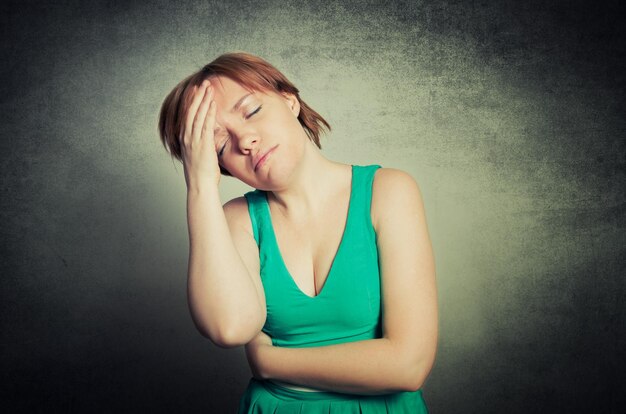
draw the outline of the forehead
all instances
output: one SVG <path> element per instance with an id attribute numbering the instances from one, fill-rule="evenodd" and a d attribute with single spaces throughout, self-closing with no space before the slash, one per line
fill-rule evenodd
<path id="1" fill-rule="evenodd" d="M 251 93 L 254 96 L 244 100 L 240 108 L 246 108 L 246 103 L 254 99 L 254 97 L 269 99 L 278 95 L 273 91 L 271 91 L 249 88 L 226 76 L 212 76 L 208 78 L 213 88 L 214 92 L 213 99 L 217 105 L 216 124 L 216 131 L 221 130 L 226 118 L 230 115 L 233 108 L 241 98 Z"/>
<path id="2" fill-rule="evenodd" d="M 236 103 L 243 97 L 251 93 L 256 93 L 256 91 L 247 88 L 235 81 L 225 76 L 212 76 L 209 79 L 214 91 L 213 99 L 217 105 L 217 109 L 215 131 L 218 132 L 222 130 L 222 126 L 224 122 L 224 116 L 231 112 Z"/>
<path id="3" fill-rule="evenodd" d="M 228 97 L 235 95 L 241 96 L 247 93 L 253 92 L 253 90 L 247 88 L 235 81 L 227 77 L 223 76 L 211 76 L 209 80 L 215 92 L 215 97 L 218 98 L 219 96 Z"/>

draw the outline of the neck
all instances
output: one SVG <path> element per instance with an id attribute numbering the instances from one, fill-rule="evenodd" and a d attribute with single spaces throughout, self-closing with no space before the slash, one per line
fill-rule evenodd
<path id="1" fill-rule="evenodd" d="M 302 220 L 319 212 L 320 208 L 329 197 L 333 197 L 343 182 L 342 178 L 347 171 L 346 165 L 326 159 L 311 141 L 305 148 L 302 159 L 292 174 L 288 183 L 284 188 L 273 190 L 267 194 L 284 215 L 294 220 Z"/>

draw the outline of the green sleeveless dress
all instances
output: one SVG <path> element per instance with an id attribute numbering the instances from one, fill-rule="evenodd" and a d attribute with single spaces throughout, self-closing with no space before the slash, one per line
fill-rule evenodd
<path id="1" fill-rule="evenodd" d="M 378 165 L 362 166 L 352 165 L 351 192 L 347 220 L 342 238 L 326 280 L 320 293 L 315 298 L 304 294 L 289 273 L 279 250 L 272 224 L 266 191 L 257 190 L 245 193 L 255 239 L 259 247 L 260 261 L 260 273 L 266 297 L 267 317 L 263 330 L 271 337 L 274 346 L 289 347 L 315 347 L 377 338 L 381 338 L 381 295 L 376 236 L 371 220 L 370 212 L 373 177 Z M 252 378 L 240 400 L 238 413 L 276 414 L 295 413 L 305 414 L 322 413 L 340 414 L 352 413 L 427 413 L 421 390 L 380 395 L 360 395 L 332 392 L 307 392 L 284 387 L 267 380 L 259 380 Z"/>

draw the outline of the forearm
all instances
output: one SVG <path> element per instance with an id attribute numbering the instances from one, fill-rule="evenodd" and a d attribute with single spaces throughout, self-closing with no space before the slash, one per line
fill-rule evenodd
<path id="1" fill-rule="evenodd" d="M 217 344 L 223 346 L 232 346 L 245 343 L 259 330 L 264 318 L 264 310 L 252 279 L 233 242 L 217 187 L 199 191 L 189 191 L 187 201 L 187 208 L 190 245 L 188 279 L 188 297 L 191 314 L 199 330 Z"/>
<path id="2" fill-rule="evenodd" d="M 383 394 L 418 389 L 427 374 L 426 367 L 410 360 L 400 346 L 386 338 L 368 340 L 313 348 L 285 348 L 269 346 L 265 348 L 259 359 L 262 363 L 261 371 L 264 378 L 275 379 L 309 387 L 346 393 L 363 394 Z"/>

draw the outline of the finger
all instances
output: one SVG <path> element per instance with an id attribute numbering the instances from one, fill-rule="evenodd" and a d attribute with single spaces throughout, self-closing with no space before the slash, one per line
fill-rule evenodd
<path id="1" fill-rule="evenodd" d="M 185 120 L 180 131 L 179 132 L 178 139 L 180 143 L 181 147 L 181 151 L 184 146 L 185 142 L 185 135 L 186 137 L 188 130 L 189 132 L 188 123 L 189 115 L 191 111 L 189 107 L 188 110 L 186 114 L 185 115 Z M 195 96 L 197 90 L 197 86 L 193 86 L 192 90 L 192 94 Z"/>
<path id="2" fill-rule="evenodd" d="M 191 138 L 194 142 L 200 139 L 201 132 L 208 105 L 207 100 L 211 90 L 210 83 L 206 80 L 202 83 L 204 87 L 200 93 L 202 94 L 197 108 L 194 116 L 192 128 L 191 133 Z"/>
<path id="3" fill-rule="evenodd" d="M 199 86 L 194 87 L 194 96 L 192 100 L 191 104 L 188 110 L 185 122 L 185 127 L 184 136 L 187 138 L 191 137 L 193 130 L 193 124 L 198 108 L 204 96 L 206 89 L 208 83 L 204 82 Z"/>
<path id="4" fill-rule="evenodd" d="M 202 139 L 208 139 L 212 138 L 211 142 L 215 145 L 214 135 L 213 133 L 215 125 L 216 119 L 216 105 L 215 101 L 211 98 L 210 103 L 208 109 L 207 114 L 205 118 L 203 127 L 202 128 Z"/>
<path id="5" fill-rule="evenodd" d="M 193 137 L 194 141 L 204 138 L 206 134 L 206 131 L 204 131 L 204 126 L 205 122 L 213 96 L 213 91 L 211 87 L 207 87 L 205 94 L 196 114 L 196 119 L 194 120 L 193 133 Z"/>

